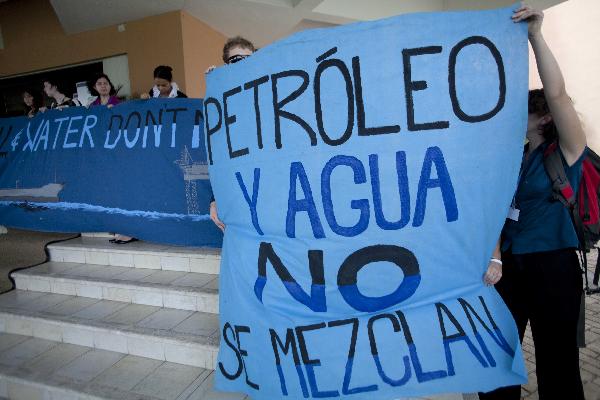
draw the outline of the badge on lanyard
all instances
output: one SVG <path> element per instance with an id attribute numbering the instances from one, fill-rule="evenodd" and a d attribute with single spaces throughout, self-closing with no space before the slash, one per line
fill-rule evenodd
<path id="1" fill-rule="evenodd" d="M 507 218 L 514 221 L 518 221 L 519 219 L 520 210 L 516 208 L 513 206 L 511 206 L 509 210 L 509 212 Z"/>
<path id="2" fill-rule="evenodd" d="M 516 222 L 519 220 L 520 211 L 516 206 L 516 196 L 519 186 L 520 186 L 524 171 L 523 172 L 525 165 L 524 167 L 525 160 L 523 160 L 522 163 L 521 170 L 520 168 L 517 184 L 517 188 L 514 193 L 510 208 L 508 213 L 507 218 Z"/>

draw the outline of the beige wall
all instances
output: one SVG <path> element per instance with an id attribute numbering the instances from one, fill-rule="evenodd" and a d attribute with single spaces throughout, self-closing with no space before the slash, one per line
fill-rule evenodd
<path id="1" fill-rule="evenodd" d="M 566 83 L 568 92 L 573 99 L 576 107 L 583 120 L 588 138 L 588 143 L 595 151 L 600 151 L 600 23 L 600 0 L 570 0 L 546 10 L 543 31 L 545 38 L 560 64 Z M 530 87 L 541 87 L 534 58 L 530 51 Z"/>
<path id="2" fill-rule="evenodd" d="M 186 87 L 188 96 L 193 97 L 203 97 L 205 93 L 205 84 L 204 73 L 209 66 L 214 65 L 220 65 L 223 63 L 221 57 L 223 46 L 226 40 L 225 36 L 209 27 L 199 20 L 183 11 L 181 14 L 181 21 L 183 36 L 183 49 Z"/>
<path id="3" fill-rule="evenodd" d="M 41 70 L 123 54 L 128 54 L 131 87 L 134 95 L 148 90 L 152 84 L 152 72 L 155 65 L 166 64 L 173 66 L 175 80 L 190 97 L 203 97 L 205 89 L 204 72 L 208 66 L 222 64 L 220 57 L 225 37 L 194 17 L 184 12 L 177 11 L 126 23 L 126 32 L 118 32 L 116 26 L 70 35 L 65 34 L 48 0 L 14 0 L 0 3 L 0 21 L 5 49 L 0 49 L 0 76 L 5 76 Z M 596 150 L 600 150 L 600 128 L 597 120 L 600 114 L 600 33 L 600 0 L 570 0 L 546 10 L 544 33 L 563 70 L 569 92 L 573 98 L 585 124 L 589 142 Z M 530 83 L 533 88 L 541 86 L 534 61 L 531 57 Z"/>
<path id="4" fill-rule="evenodd" d="M 69 35 L 65 34 L 53 9 L 47 0 L 20 0 L 0 3 L 0 23 L 4 40 L 4 49 L 0 51 L 0 76 L 5 76 L 35 71 L 93 60 L 126 53 L 128 57 L 132 94 L 136 95 L 149 89 L 152 85 L 152 74 L 155 66 L 165 64 L 173 67 L 174 79 L 183 91 L 192 97 L 199 97 L 204 95 L 204 83 L 203 72 L 210 64 L 218 63 L 225 38 L 198 20 L 180 11 L 176 11 L 127 23 L 125 32 L 118 32 L 117 26 Z"/>

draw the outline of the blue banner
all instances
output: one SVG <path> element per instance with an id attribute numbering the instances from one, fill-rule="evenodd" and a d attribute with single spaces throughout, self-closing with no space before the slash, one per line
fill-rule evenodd
<path id="1" fill-rule="evenodd" d="M 70 108 L 60 111 L 48 111 L 30 119 L 24 117 L 0 119 L 0 225 L 35 230 L 69 232 L 102 231 L 116 232 L 151 241 L 181 245 L 220 246 L 222 236 L 207 214 L 211 195 L 206 151 L 204 147 L 202 101 L 197 99 L 129 101 L 114 107 Z"/>
<path id="2" fill-rule="evenodd" d="M 216 367 L 219 390 L 247 392 L 253 399 L 292 398 L 327 398 L 386 399 L 446 392 L 472 392 L 525 382 L 526 378 L 516 326 L 495 288 L 485 286 L 482 279 L 505 219 L 516 184 L 526 124 L 528 72 L 527 26 L 512 22 L 509 8 L 490 11 L 415 14 L 333 28 L 305 31 L 264 48 L 243 61 L 210 72 L 204 110 L 210 177 L 225 227 L 220 280 L 220 320 L 221 346 Z"/>

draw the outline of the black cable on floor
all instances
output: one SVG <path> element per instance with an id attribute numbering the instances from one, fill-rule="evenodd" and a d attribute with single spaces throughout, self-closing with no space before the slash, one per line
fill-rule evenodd
<path id="1" fill-rule="evenodd" d="M 0 295 L 4 294 L 16 289 L 16 283 L 12 275 L 15 272 L 35 267 L 41 265 L 50 261 L 50 256 L 48 246 L 52 244 L 59 243 L 81 237 L 81 233 L 65 239 L 61 239 L 48 242 L 44 247 L 44 251 L 46 256 L 44 261 L 32 265 L 21 267 L 16 268 L 11 270 L 8 274 L 8 278 L 11 282 L 11 288 L 0 293 Z"/>

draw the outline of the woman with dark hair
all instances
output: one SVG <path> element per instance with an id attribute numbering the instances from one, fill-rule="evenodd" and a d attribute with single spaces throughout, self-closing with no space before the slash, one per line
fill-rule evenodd
<path id="1" fill-rule="evenodd" d="M 43 82 L 43 89 L 45 94 L 51 99 L 51 105 L 47 108 L 54 109 L 62 109 L 74 105 L 71 99 L 62 93 L 59 89 L 57 82 L 52 79 L 44 79 Z M 46 107 L 42 107 L 39 111 L 45 111 Z"/>
<path id="2" fill-rule="evenodd" d="M 183 92 L 179 91 L 178 85 L 173 81 L 172 74 L 172 67 L 162 65 L 156 67 L 153 74 L 154 78 L 154 86 L 147 94 L 143 93 L 141 96 L 142 99 L 155 98 L 188 98 Z"/>
<path id="3" fill-rule="evenodd" d="M 501 262 L 498 248 L 494 256 L 496 268 L 500 268 L 502 277 L 496 287 L 514 317 L 522 340 L 529 321 L 535 348 L 537 382 L 539 399 L 563 399 L 576 400 L 584 398 L 579 366 L 579 351 L 577 345 L 577 329 L 582 291 L 582 275 L 576 251 L 579 243 L 569 212 L 560 201 L 553 200 L 552 184 L 544 166 L 544 152 L 556 142 L 556 151 L 560 154 L 566 174 L 572 187 L 578 187 L 582 173 L 582 163 L 586 147 L 586 137 L 574 106 L 566 91 L 563 77 L 558 64 L 541 33 L 543 12 L 522 6 L 513 15 L 514 22 L 527 21 L 530 41 L 535 56 L 540 77 L 544 88 L 531 91 L 529 95 L 527 133 L 528 143 L 525 148 L 519 181 L 510 212 L 503 230 L 501 242 Z M 516 385 L 480 395 L 481 400 L 493 399 L 514 400 L 520 399 L 521 388 Z"/>
<path id="4" fill-rule="evenodd" d="M 98 73 L 93 80 L 88 81 L 88 89 L 92 95 L 98 97 L 89 106 L 97 106 L 104 105 L 110 108 L 120 103 L 120 101 L 116 95 L 116 91 L 112 83 L 107 75 L 103 73 Z M 109 242 L 117 244 L 125 244 L 137 241 L 137 239 L 129 236 L 119 234 L 115 234 L 114 238 L 110 239 Z"/>
<path id="5" fill-rule="evenodd" d="M 26 107 L 24 114 L 30 118 L 36 115 L 39 110 L 40 106 L 40 102 L 38 97 L 34 95 L 34 90 L 28 89 L 22 92 L 23 101 Z"/>
<path id="6" fill-rule="evenodd" d="M 88 88 L 91 94 L 97 97 L 95 101 L 90 104 L 92 106 L 105 105 L 109 108 L 120 103 L 120 101 L 116 95 L 116 91 L 114 88 L 114 86 L 107 75 L 103 73 L 98 73 L 94 78 L 94 79 L 88 82 Z"/>

